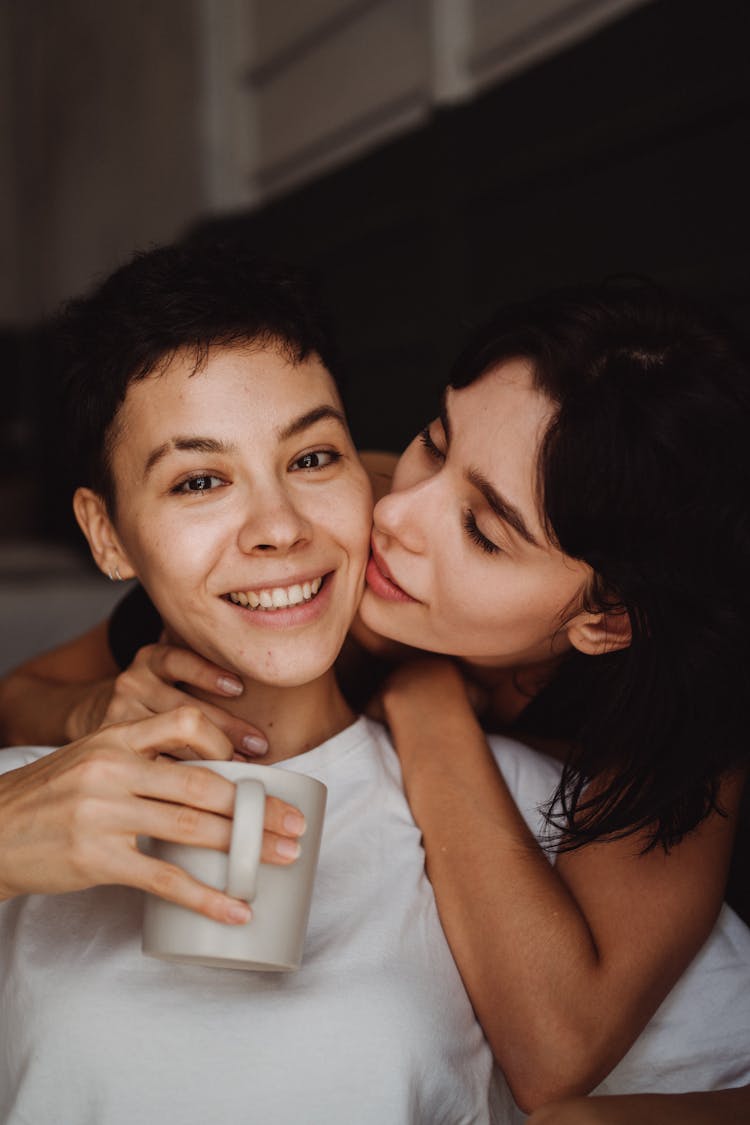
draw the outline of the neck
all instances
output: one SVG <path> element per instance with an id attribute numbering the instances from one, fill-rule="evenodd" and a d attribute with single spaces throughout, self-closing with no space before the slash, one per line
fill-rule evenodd
<path id="1" fill-rule="evenodd" d="M 475 665 L 468 661 L 462 662 L 462 666 L 468 678 L 481 686 L 487 694 L 487 701 L 482 710 L 482 721 L 490 730 L 501 731 L 513 726 L 526 706 L 551 680 L 559 668 L 562 656 L 552 660 L 518 667 L 502 668 Z M 563 762 L 569 759 L 571 747 L 567 740 L 548 736 L 526 733 L 513 735 L 531 747 Z"/>
<path id="2" fill-rule="evenodd" d="M 559 667 L 561 657 L 521 666 L 505 667 L 490 666 L 463 660 L 460 664 L 468 678 L 486 690 L 488 698 L 486 717 L 494 724 L 504 727 L 512 724 L 528 704 L 552 679 Z"/>
<path id="3" fill-rule="evenodd" d="M 335 735 L 353 722 L 356 716 L 346 702 L 338 687 L 335 676 L 332 670 L 313 682 L 293 687 L 282 687 L 260 683 L 249 679 L 244 680 L 244 692 L 239 698 L 222 701 L 223 709 L 257 727 L 265 733 L 270 747 L 268 753 L 258 760 L 265 764 L 270 764 L 302 754 Z M 192 694 L 216 704 L 216 697 L 195 690 Z"/>

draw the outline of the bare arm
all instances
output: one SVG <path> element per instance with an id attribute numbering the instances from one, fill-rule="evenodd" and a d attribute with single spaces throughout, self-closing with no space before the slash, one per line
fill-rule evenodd
<path id="1" fill-rule="evenodd" d="M 57 745 L 95 729 L 101 720 L 95 722 L 94 716 L 103 713 L 115 677 L 119 671 L 109 651 L 106 623 L 101 623 L 77 639 L 31 659 L 0 679 L 0 744 L 5 745 L 33 744 L 44 745 Z"/>
<path id="2" fill-rule="evenodd" d="M 107 622 L 103 622 L 74 640 L 33 658 L 0 680 L 0 745 L 58 745 L 94 732 L 99 726 L 145 717 L 189 705 L 197 707 L 228 737 L 237 752 L 247 757 L 263 753 L 268 746 L 262 731 L 221 709 L 221 698 L 233 698 L 243 690 L 239 679 L 186 649 L 164 644 L 144 645 L 128 668 L 121 672 L 109 650 Z M 214 694 L 217 703 L 196 700 L 183 689 L 185 684 Z"/>
<path id="3" fill-rule="evenodd" d="M 667 856 L 659 849 L 641 856 L 642 838 L 592 845 L 561 857 L 553 868 L 527 828 L 501 776 L 469 704 L 461 675 L 451 662 L 434 658 L 400 668 L 384 691 L 384 708 L 401 759 L 408 799 L 423 833 L 428 868 L 446 934 L 483 1028 L 519 1104 L 528 1111 L 559 1097 L 584 1093 L 595 1087 L 624 1055 L 709 934 L 720 907 L 733 836 L 733 818 L 711 817 Z M 741 783 L 737 778 L 723 786 L 722 801 L 732 813 L 739 802 Z"/>
<path id="4" fill-rule="evenodd" d="M 561 1102 L 551 1103 L 536 1111 L 529 1117 L 527 1125 L 632 1125 L 636 1122 L 640 1125 L 742 1125 L 750 1120 L 750 1085 L 732 1089 L 664 1095 L 652 1094 L 565 1099 Z"/>

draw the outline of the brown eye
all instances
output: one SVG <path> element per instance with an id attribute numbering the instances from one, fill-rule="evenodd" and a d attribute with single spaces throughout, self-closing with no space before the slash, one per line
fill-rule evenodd
<path id="1" fill-rule="evenodd" d="M 322 469 L 341 460 L 341 453 L 331 450 L 317 450 L 304 454 L 293 462 L 293 468 L 299 471 L 311 471 Z"/>
<path id="2" fill-rule="evenodd" d="M 207 492 L 221 486 L 225 483 L 222 479 L 214 475 L 205 473 L 200 473 L 187 478 L 174 487 L 171 491 L 176 494 L 182 494 Z"/>

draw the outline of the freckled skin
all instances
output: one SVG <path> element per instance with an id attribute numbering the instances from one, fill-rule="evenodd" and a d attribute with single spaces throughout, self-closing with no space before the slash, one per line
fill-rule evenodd
<path id="1" fill-rule="evenodd" d="M 570 607 L 576 605 L 590 575 L 589 567 L 565 556 L 545 538 L 535 489 L 538 448 L 554 410 L 552 403 L 534 388 L 527 364 L 511 360 L 460 391 L 449 391 L 447 403 L 452 430 L 450 444 L 439 419 L 430 424 L 428 446 L 417 437 L 404 453 L 395 472 L 392 491 L 375 506 L 373 541 L 396 583 L 417 601 L 387 601 L 367 588 L 359 611 L 364 624 L 382 635 L 410 645 L 465 658 L 476 664 L 501 668 L 536 665 L 556 658 L 571 646 L 560 625 Z M 495 515 L 482 494 L 466 477 L 473 467 L 521 513 L 538 546 L 529 544 Z M 466 512 L 470 513 L 482 535 L 500 550 L 489 555 L 466 531 Z M 439 454 L 430 453 L 430 441 Z"/>
<path id="2" fill-rule="evenodd" d="M 274 348 L 214 348 L 205 367 L 193 374 L 193 357 L 179 352 L 163 372 L 131 385 L 119 415 L 113 465 L 118 501 L 116 533 L 128 564 L 143 583 L 173 635 L 220 666 L 245 677 L 281 686 L 308 683 L 331 666 L 344 640 L 361 594 L 369 540 L 371 497 L 368 481 L 343 423 L 326 416 L 295 436 L 278 437 L 290 423 L 320 406 L 342 411 L 332 378 L 315 357 L 295 366 Z M 264 614 L 236 608 L 221 597 L 231 592 L 277 585 L 330 573 L 328 597 L 318 596 L 326 611 L 300 629 L 264 630 Z M 223 453 L 171 449 L 144 475 L 148 455 L 177 436 L 205 436 L 224 449 Z M 301 468 L 299 459 L 313 451 L 322 468 Z M 202 491 L 187 489 L 184 482 L 197 475 L 204 479 Z"/>

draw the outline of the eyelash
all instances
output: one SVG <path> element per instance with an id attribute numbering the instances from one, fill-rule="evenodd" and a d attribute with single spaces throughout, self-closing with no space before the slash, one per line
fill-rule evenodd
<path id="1" fill-rule="evenodd" d="M 469 537 L 482 551 L 489 555 L 494 555 L 501 552 L 501 548 L 483 535 L 478 526 L 472 511 L 467 509 L 464 513 L 463 518 L 463 526 Z"/>
<path id="2" fill-rule="evenodd" d="M 433 459 L 441 462 L 445 460 L 445 455 L 436 445 L 431 437 L 428 425 L 419 433 L 419 439 L 427 454 Z"/>
<path id="3" fill-rule="evenodd" d="M 201 472 L 192 475 L 184 479 L 169 490 L 173 494 L 178 494 L 186 495 L 191 494 L 195 495 L 215 490 L 212 488 L 190 488 L 189 485 L 194 482 L 201 481 L 220 481 L 222 485 L 225 483 L 222 478 L 215 474 L 205 472 Z"/>
<path id="4" fill-rule="evenodd" d="M 311 472 L 318 472 L 342 460 L 343 453 L 335 450 L 324 450 L 314 450 L 304 454 L 294 460 L 291 465 L 297 465 L 308 458 L 319 457 L 323 456 L 329 459 L 325 464 L 321 465 L 308 466 L 296 471 Z"/>
<path id="5" fill-rule="evenodd" d="M 494 555 L 501 552 L 501 548 L 482 534 L 470 509 L 466 509 L 463 516 L 463 526 L 470 539 L 485 553 L 489 555 Z M 425 427 L 419 434 L 419 439 L 428 456 L 436 461 L 443 462 L 446 455 L 437 447 L 430 434 L 429 427 Z"/>
<path id="6" fill-rule="evenodd" d="M 170 492 L 176 495 L 200 494 L 216 490 L 212 488 L 189 488 L 191 482 L 204 481 L 219 481 L 221 486 L 226 483 L 221 477 L 214 473 L 200 472 L 185 478 L 173 487 Z M 304 466 L 296 471 L 312 473 L 320 471 L 341 460 L 343 455 L 339 452 L 334 450 L 314 450 L 301 456 L 293 461 L 292 466 L 298 465 L 309 458 L 320 457 L 328 458 L 325 464 Z"/>

